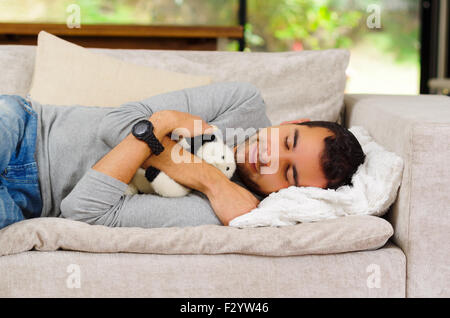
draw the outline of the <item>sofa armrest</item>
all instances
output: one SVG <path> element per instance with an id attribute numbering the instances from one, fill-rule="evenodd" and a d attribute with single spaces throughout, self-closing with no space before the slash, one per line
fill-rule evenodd
<path id="1" fill-rule="evenodd" d="M 401 247 L 407 257 L 407 277 L 406 296 L 411 297 L 449 297 L 450 259 L 450 211 L 449 207 L 450 195 L 450 170 L 448 166 L 450 155 L 450 98 L 445 96 L 429 95 L 410 96 L 368 95 L 345 95 L 344 126 L 349 127 L 357 125 L 365 127 L 376 141 L 386 149 L 399 155 L 404 159 L 403 177 L 396 202 L 391 207 L 387 217 L 394 227 L 394 242 Z"/>

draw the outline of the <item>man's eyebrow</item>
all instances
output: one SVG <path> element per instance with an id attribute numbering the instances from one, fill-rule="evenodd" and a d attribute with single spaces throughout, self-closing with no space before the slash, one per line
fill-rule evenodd
<path id="1" fill-rule="evenodd" d="M 299 133 L 298 129 L 295 129 L 294 138 L 293 145 L 293 149 L 296 147 L 298 139 Z"/>

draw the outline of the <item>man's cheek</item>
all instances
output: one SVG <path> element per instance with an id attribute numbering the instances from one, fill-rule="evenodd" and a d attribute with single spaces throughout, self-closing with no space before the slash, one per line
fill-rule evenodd
<path id="1" fill-rule="evenodd" d="M 238 147 L 236 154 L 236 163 L 241 165 L 242 164 L 245 162 L 245 159 L 246 145 L 242 145 Z"/>
<path id="2" fill-rule="evenodd" d="M 261 174 L 266 175 L 272 175 L 277 173 L 278 172 L 279 164 L 278 160 L 272 160 L 270 165 L 269 166 L 265 166 L 261 167 Z"/>

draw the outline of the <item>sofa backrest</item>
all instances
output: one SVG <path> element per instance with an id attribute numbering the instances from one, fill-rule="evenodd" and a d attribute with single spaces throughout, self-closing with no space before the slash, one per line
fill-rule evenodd
<path id="1" fill-rule="evenodd" d="M 34 65 L 36 46 L 16 45 L 0 45 L 0 94 L 14 94 L 24 96 L 28 93 L 31 83 Z"/>
<path id="2" fill-rule="evenodd" d="M 328 120 L 341 122 L 345 82 L 345 71 L 348 65 L 349 51 L 339 49 L 318 51 L 258 52 L 195 51 L 165 50 L 96 49 L 91 47 L 92 51 L 109 55 L 136 64 L 196 75 L 206 75 L 211 77 L 213 82 L 228 81 L 248 81 L 259 88 L 267 106 L 267 113 L 273 124 L 278 124 L 285 119 L 306 117 L 312 120 Z M 0 94 L 16 94 L 24 96 L 28 93 L 32 77 L 36 50 L 36 46 L 10 45 L 0 45 L 0 68 L 3 72 L 0 76 Z"/>

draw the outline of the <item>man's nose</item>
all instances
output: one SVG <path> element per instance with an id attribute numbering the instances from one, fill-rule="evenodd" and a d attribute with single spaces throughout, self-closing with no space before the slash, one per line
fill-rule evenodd
<path id="1" fill-rule="evenodd" d="M 281 146 L 280 145 L 272 144 L 273 145 L 269 145 L 268 151 L 261 151 L 260 158 L 261 167 L 262 166 L 271 166 L 271 163 L 275 161 L 281 162 L 288 161 L 292 160 L 295 155 L 291 152 L 285 149 Z M 275 149 L 272 152 L 271 149 Z"/>
<path id="2" fill-rule="evenodd" d="M 270 166 L 271 160 L 273 160 L 273 158 L 271 158 L 272 153 L 271 152 L 272 147 L 276 146 L 278 145 L 271 145 L 270 142 L 264 141 L 262 142 L 261 142 L 259 151 L 260 153 L 259 158 L 260 156 L 260 161 L 261 165 L 268 166 Z"/>
<path id="3" fill-rule="evenodd" d="M 269 165 L 271 160 L 271 158 L 269 154 L 265 151 L 263 151 L 262 153 L 261 151 L 260 159 L 261 165 Z"/>

